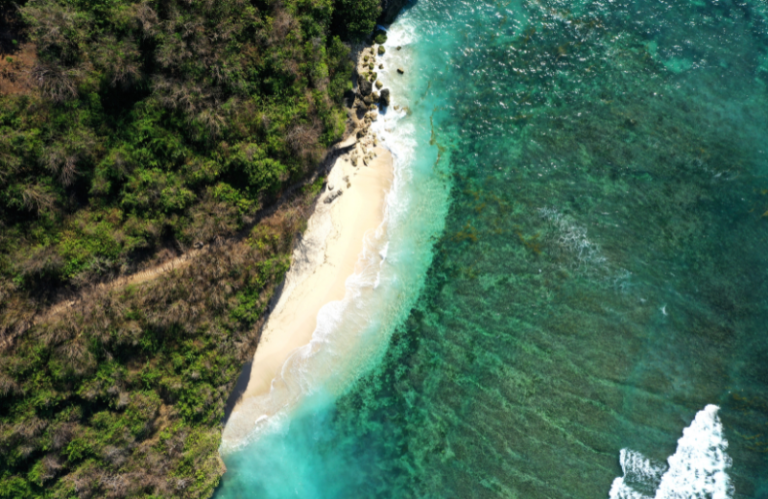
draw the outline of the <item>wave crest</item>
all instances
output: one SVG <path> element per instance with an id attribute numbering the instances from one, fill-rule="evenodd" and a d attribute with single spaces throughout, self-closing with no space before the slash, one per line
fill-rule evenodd
<path id="1" fill-rule="evenodd" d="M 734 490 L 727 472 L 733 462 L 726 452 L 728 443 L 724 436 L 722 424 L 717 414 L 719 407 L 714 405 L 707 405 L 703 410 L 699 411 L 690 426 L 684 429 L 675 453 L 669 457 L 667 466 L 657 466 L 639 452 L 623 448 L 620 453 L 620 461 L 624 477 L 614 479 L 609 495 L 611 499 L 727 499 L 732 498 Z M 645 490 L 651 490 L 650 496 Z"/>

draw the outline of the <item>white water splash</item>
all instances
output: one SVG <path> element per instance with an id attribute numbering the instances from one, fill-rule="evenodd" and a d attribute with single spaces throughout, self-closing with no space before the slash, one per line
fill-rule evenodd
<path id="1" fill-rule="evenodd" d="M 726 451 L 728 444 L 724 436 L 721 422 L 717 415 L 719 407 L 714 405 L 707 405 L 703 410 L 698 412 L 692 424 L 683 430 L 683 436 L 679 439 L 676 453 L 668 458 L 668 466 L 659 466 L 654 464 L 640 453 L 627 449 L 621 449 L 620 461 L 624 477 L 614 479 L 609 495 L 610 499 L 726 499 L 733 497 L 733 487 L 727 472 L 731 465 L 731 460 Z M 656 486 L 655 495 L 649 495 L 636 489 L 652 490 Z"/>
<path id="2" fill-rule="evenodd" d="M 586 266 L 592 268 L 599 268 L 605 265 L 607 261 L 601 250 L 600 245 L 593 242 L 587 236 L 587 229 L 579 225 L 570 217 L 561 213 L 557 210 L 553 208 L 541 208 L 538 210 L 541 217 L 546 218 L 554 226 L 558 233 L 556 241 L 563 249 L 575 255 L 578 263 L 578 267 Z"/>

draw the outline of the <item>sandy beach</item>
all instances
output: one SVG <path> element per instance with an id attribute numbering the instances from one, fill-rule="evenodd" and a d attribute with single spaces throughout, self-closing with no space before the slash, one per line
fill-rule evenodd
<path id="1" fill-rule="evenodd" d="M 381 146 L 378 137 L 371 129 L 371 124 L 378 119 L 378 108 L 362 102 L 360 95 L 348 116 L 355 131 L 339 147 L 350 148 L 349 152 L 337 158 L 327 178 L 326 187 L 317 201 L 306 230 L 293 252 L 291 264 L 278 299 L 265 324 L 249 373 L 246 368 L 247 385 L 243 389 L 244 379 L 238 382 L 242 394 L 232 407 L 222 437 L 222 449 L 235 448 L 244 443 L 257 425 L 296 402 L 303 376 L 295 374 L 307 368 L 305 362 L 325 340 L 313 341 L 313 334 L 318 334 L 318 314 L 325 305 L 335 302 L 340 304 L 361 290 L 358 285 L 347 283 L 350 276 L 358 276 L 365 281 L 375 278 L 382 258 L 379 245 L 386 239 L 386 197 L 394 180 L 393 158 L 389 150 Z M 376 46 L 361 48 L 357 54 L 358 73 L 362 74 L 370 69 L 363 59 L 376 60 Z M 353 337 L 348 337 L 334 349 L 350 350 L 345 355 L 350 355 L 357 340 Z"/>
<path id="2" fill-rule="evenodd" d="M 309 343 L 315 330 L 319 309 L 329 302 L 343 299 L 347 291 L 345 285 L 347 278 L 358 271 L 365 238 L 379 229 L 384 230 L 385 198 L 393 178 L 392 154 L 381 146 L 371 149 L 375 156 L 366 166 L 362 160 L 354 167 L 349 154 L 338 158 L 328 178 L 326 189 L 318 200 L 301 243 L 296 248 L 281 296 L 266 324 L 253 361 L 247 388 L 233 410 L 235 417 L 248 400 L 269 393 L 273 381 L 292 352 Z M 261 415 L 247 415 L 255 418 Z"/>

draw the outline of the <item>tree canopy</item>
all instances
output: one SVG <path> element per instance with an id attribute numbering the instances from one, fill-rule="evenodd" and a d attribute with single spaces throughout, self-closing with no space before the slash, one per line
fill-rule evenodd
<path id="1" fill-rule="evenodd" d="M 329 146 L 343 136 L 346 118 L 341 99 L 350 88 L 353 63 L 344 40 L 369 34 L 381 9 L 375 1 L 321 0 L 31 0 L 17 3 L 1 0 L 0 5 L 0 361 L 0 498 L 209 497 L 223 471 L 217 453 L 224 404 L 242 364 L 252 355 L 268 301 L 287 268 L 293 237 L 303 226 L 309 205 L 321 186 L 312 183 L 276 213 L 249 230 L 258 211 L 278 198 L 289 186 L 309 177 Z M 195 263 L 149 282 L 108 290 L 90 286 L 130 272 L 163 250 L 176 252 L 212 242 Z M 51 298 L 62 290 L 83 291 L 74 305 L 50 314 Z M 245 239 L 238 246 L 220 242 L 239 231 Z"/>

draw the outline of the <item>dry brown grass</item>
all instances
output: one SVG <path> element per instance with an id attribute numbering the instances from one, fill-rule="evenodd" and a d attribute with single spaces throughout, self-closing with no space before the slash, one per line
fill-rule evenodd
<path id="1" fill-rule="evenodd" d="M 36 46 L 31 43 L 23 43 L 18 50 L 11 52 L 4 53 L 0 52 L 0 96 L 29 94 L 35 90 L 30 79 L 30 75 L 33 69 L 38 63 Z"/>

